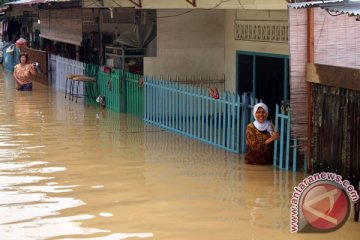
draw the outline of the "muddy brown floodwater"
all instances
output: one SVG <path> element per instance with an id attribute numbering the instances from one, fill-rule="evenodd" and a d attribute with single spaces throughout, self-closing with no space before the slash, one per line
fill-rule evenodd
<path id="1" fill-rule="evenodd" d="M 308 239 L 329 240 L 360 239 L 360 224 L 353 222 L 352 216 L 344 226 L 335 232 L 327 234 L 291 234 L 289 230 L 290 216 L 290 199 L 293 187 L 305 177 L 303 172 L 294 173 L 276 170 L 271 166 L 250 166 L 244 164 L 243 155 L 233 154 L 183 136 L 168 132 L 153 126 L 144 124 L 143 120 L 132 115 L 101 110 L 98 106 L 87 105 L 82 102 L 75 103 L 63 98 L 65 94 L 35 82 L 33 92 L 16 92 L 11 75 L 0 72 L 0 240 L 85 239 L 116 240 L 121 239 L 212 240 Z"/>

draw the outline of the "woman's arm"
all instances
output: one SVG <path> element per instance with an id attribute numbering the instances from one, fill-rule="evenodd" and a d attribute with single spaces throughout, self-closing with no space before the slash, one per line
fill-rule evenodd
<path id="1" fill-rule="evenodd" d="M 274 141 L 279 139 L 279 135 L 277 131 L 276 133 L 275 130 L 272 134 L 272 136 L 265 141 L 266 146 L 267 145 L 270 144 Z"/>
<path id="2" fill-rule="evenodd" d="M 36 75 L 36 71 L 33 65 L 34 64 L 29 64 L 30 66 L 29 67 L 29 71 L 32 75 Z"/>

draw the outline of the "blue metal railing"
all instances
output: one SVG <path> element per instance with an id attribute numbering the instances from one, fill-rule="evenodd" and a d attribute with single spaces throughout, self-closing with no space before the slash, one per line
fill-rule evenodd
<path id="1" fill-rule="evenodd" d="M 290 110 L 282 108 L 280 109 L 278 105 L 276 105 L 276 111 L 275 126 L 276 130 L 278 130 L 280 135 L 280 139 L 274 142 L 274 148 L 273 163 L 274 167 L 278 167 L 289 171 L 290 163 L 290 151 L 292 151 L 292 170 L 295 172 L 297 168 L 297 161 L 298 141 L 296 137 L 291 140 L 290 127 L 291 120 L 290 117 Z M 304 170 L 306 170 L 306 161 L 304 161 Z"/>
<path id="2" fill-rule="evenodd" d="M 144 121 L 158 126 L 190 137 L 236 153 L 246 152 L 246 127 L 249 122 L 253 106 L 258 101 L 247 94 L 241 95 L 225 92 L 220 92 L 218 99 L 211 97 L 206 89 L 173 82 L 154 79 L 149 77 L 145 77 L 145 106 Z"/>

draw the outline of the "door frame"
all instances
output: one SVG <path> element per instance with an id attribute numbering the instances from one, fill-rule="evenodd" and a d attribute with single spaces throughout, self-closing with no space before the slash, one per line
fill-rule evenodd
<path id="1" fill-rule="evenodd" d="M 289 76 L 288 72 L 289 64 L 288 59 L 289 61 L 289 55 L 281 54 L 267 53 L 259 52 L 245 51 L 237 50 L 236 53 L 236 82 L 235 80 L 236 88 L 236 93 L 240 94 L 239 93 L 239 83 L 240 85 L 239 79 L 240 73 L 239 62 L 240 54 L 245 55 L 249 55 L 253 57 L 253 71 L 252 88 L 252 92 L 256 97 L 256 57 L 260 56 L 265 57 L 267 57 L 280 58 L 284 60 L 284 86 L 283 93 L 284 99 L 282 100 L 289 100 L 289 95 L 288 91 L 289 83 Z"/>

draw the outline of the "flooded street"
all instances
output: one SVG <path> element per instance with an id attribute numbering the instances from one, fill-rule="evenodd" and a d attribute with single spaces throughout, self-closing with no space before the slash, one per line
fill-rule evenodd
<path id="1" fill-rule="evenodd" d="M 142 119 L 131 115 L 101 110 L 98 106 L 86 105 L 81 102 L 76 103 L 64 98 L 64 94 L 34 82 L 33 92 L 17 92 L 11 75 L 0 73 L 0 240 L 83 239 L 117 240 L 123 239 L 210 240 L 267 239 L 360 239 L 360 223 L 353 223 L 353 212 L 345 225 L 335 232 L 327 234 L 290 234 L 289 228 L 290 216 L 290 199 L 293 187 L 303 179 L 305 174 L 280 171 L 270 166 L 250 166 L 244 164 L 243 155 L 234 154 L 191 139 L 143 123 Z"/>

